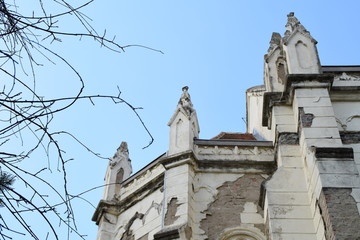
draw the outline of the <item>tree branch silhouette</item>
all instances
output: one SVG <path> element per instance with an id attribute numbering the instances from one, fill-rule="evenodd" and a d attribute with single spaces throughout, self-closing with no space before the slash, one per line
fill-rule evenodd
<path id="1" fill-rule="evenodd" d="M 138 47 L 161 53 L 162 51 L 139 44 L 122 45 L 115 41 L 115 36 L 109 39 L 105 30 L 101 35 L 93 28 L 90 17 L 81 12 L 95 0 L 91 0 L 74 7 L 66 0 L 36 0 L 31 16 L 23 13 L 15 0 L 10 1 L 0 0 L 0 71 L 2 75 L 0 91 L 0 206 L 8 210 L 23 229 L 12 229 L 0 213 L 0 239 L 11 239 L 8 234 L 28 234 L 34 239 L 40 239 L 38 235 L 33 229 L 25 214 L 30 212 L 41 217 L 48 227 L 48 238 L 60 239 L 56 225 L 52 219 L 55 216 L 60 225 L 65 225 L 67 230 L 67 238 L 70 239 L 70 233 L 74 232 L 78 238 L 85 239 L 84 235 L 80 234 L 77 229 L 72 200 L 80 197 L 83 193 L 75 195 L 69 193 L 68 187 L 67 164 L 73 158 L 67 158 L 60 136 L 69 136 L 87 151 L 99 158 L 107 159 L 91 149 L 81 140 L 73 134 L 64 130 L 58 131 L 52 130 L 51 125 L 58 113 L 68 110 L 76 103 L 83 100 L 89 100 L 93 106 L 98 99 L 109 100 L 111 104 L 121 104 L 126 106 L 133 112 L 150 139 L 148 144 L 144 148 L 150 147 L 154 140 L 139 113 L 140 107 L 136 107 L 121 97 L 121 92 L 119 86 L 115 95 L 98 94 L 90 95 L 83 95 L 85 81 L 75 67 L 64 57 L 51 49 L 51 42 L 61 42 L 63 38 L 93 39 L 99 46 L 118 53 L 123 53 L 128 47 Z M 38 80 L 37 74 L 44 66 L 41 62 L 45 60 L 50 63 L 61 62 L 73 72 L 78 84 L 74 95 L 55 98 L 47 98 L 40 95 L 37 89 Z M 23 168 L 19 164 L 25 160 L 32 159 L 32 155 L 37 149 L 42 149 L 48 166 L 40 164 L 38 169 L 34 172 Z M 60 188 L 52 185 L 46 175 L 42 175 L 45 170 L 52 172 L 51 163 L 55 154 L 58 161 L 57 171 L 62 175 L 62 183 Z M 81 27 L 83 31 L 61 31 L 61 20 L 69 17 Z M 41 191 L 39 184 L 47 186 L 52 196 L 56 196 L 61 201 L 52 201 L 49 196 Z M 20 192 L 12 187 L 14 180 L 24 185 L 26 190 Z M 8 152 L 8 146 L 17 140 L 22 147 Z M 37 141 L 28 141 L 30 136 Z M 54 7 L 48 7 L 51 3 Z"/>

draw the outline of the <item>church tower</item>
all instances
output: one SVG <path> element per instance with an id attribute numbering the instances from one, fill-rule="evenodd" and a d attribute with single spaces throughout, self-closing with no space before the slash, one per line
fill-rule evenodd
<path id="1" fill-rule="evenodd" d="M 183 87 L 181 95 L 169 123 L 169 144 L 166 152 L 155 159 L 139 171 L 131 175 L 131 165 L 127 145 L 124 141 L 109 162 L 106 174 L 104 194 L 92 218 L 99 227 L 97 240 L 233 240 L 237 239 L 254 240 L 331 240 L 360 239 L 360 66 L 321 66 L 315 40 L 295 16 L 289 13 L 284 35 L 273 33 L 268 51 L 264 59 L 264 84 L 250 88 L 246 91 L 247 133 L 222 132 L 211 139 L 201 139 L 199 135 L 200 130 L 196 112 L 187 87 Z"/>

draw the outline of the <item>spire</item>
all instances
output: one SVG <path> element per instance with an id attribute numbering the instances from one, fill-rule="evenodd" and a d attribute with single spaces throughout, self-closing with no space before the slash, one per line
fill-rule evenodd
<path id="1" fill-rule="evenodd" d="M 105 179 L 105 189 L 103 198 L 107 200 L 119 200 L 120 192 L 121 182 L 131 176 L 132 171 L 131 160 L 129 159 L 129 155 L 128 146 L 126 142 L 122 142 L 120 146 L 118 147 L 116 152 L 113 157 L 109 159 L 109 163 L 106 174 Z"/>
<path id="2" fill-rule="evenodd" d="M 170 155 L 181 152 L 193 149 L 193 139 L 198 137 L 200 131 L 196 112 L 191 101 L 190 95 L 188 92 L 189 86 L 182 87 L 182 94 L 178 102 L 175 112 L 167 125 L 170 127 L 170 138 L 169 149 L 168 154 Z"/>

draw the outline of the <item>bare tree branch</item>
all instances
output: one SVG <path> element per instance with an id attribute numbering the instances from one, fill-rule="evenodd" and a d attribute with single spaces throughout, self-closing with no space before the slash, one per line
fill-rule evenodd
<path id="1" fill-rule="evenodd" d="M 80 234 L 77 229 L 75 214 L 72 204 L 73 199 L 81 199 L 88 202 L 82 195 L 88 191 L 78 194 L 70 194 L 68 184 L 67 164 L 74 159 L 68 156 L 61 141 L 61 136 L 68 136 L 90 153 L 99 158 L 108 159 L 90 148 L 83 141 L 73 134 L 64 130 L 52 130 L 52 123 L 59 113 L 66 111 L 76 103 L 82 100 L 89 100 L 92 105 L 101 100 L 110 100 L 110 104 L 121 104 L 126 106 L 133 112 L 150 139 L 149 144 L 143 148 L 149 147 L 154 140 L 138 111 L 142 107 L 136 107 L 121 97 L 121 92 L 118 86 L 116 95 L 99 94 L 83 95 L 85 81 L 75 67 L 65 58 L 56 52 L 50 47 L 52 42 L 61 42 L 63 38 L 93 39 L 102 47 L 121 54 L 129 47 L 138 47 L 160 53 L 164 52 L 153 48 L 138 44 L 122 45 L 115 41 L 115 36 L 108 39 L 106 29 L 101 35 L 92 27 L 91 18 L 81 12 L 95 0 L 89 0 L 76 7 L 72 6 L 68 0 L 34 0 L 39 5 L 35 6 L 31 16 L 20 12 L 16 0 L 0 0 L 0 71 L 3 75 L 0 85 L 0 205 L 10 213 L 23 229 L 19 230 L 8 227 L 7 220 L 0 215 L 0 239 L 11 239 L 9 234 L 28 234 L 34 239 L 41 239 L 32 227 L 27 217 L 28 212 L 40 216 L 50 229 L 46 238 L 60 238 L 53 216 L 59 221 L 60 225 L 66 225 L 68 240 L 72 231 L 78 238 L 85 239 L 84 235 Z M 60 62 L 74 74 L 77 86 L 73 86 L 74 95 L 55 98 L 43 96 L 37 91 L 38 73 L 44 65 L 43 61 L 53 64 Z M 32 157 L 34 152 L 38 149 L 42 151 L 47 164 L 40 163 L 35 171 L 24 169 L 21 164 L 24 160 L 33 161 Z M 61 176 L 62 182 L 60 188 L 53 185 L 47 176 L 52 173 L 52 161 L 57 158 L 57 171 Z M 82 30 L 67 31 L 63 30 L 61 21 L 68 17 L 72 18 L 73 22 L 81 26 Z M 17 183 L 25 185 L 24 192 L 12 187 L 15 178 Z M 20 147 L 10 152 L 7 147 L 17 141 Z M 41 190 L 40 185 L 45 185 L 49 192 L 45 193 Z M 30 136 L 36 141 L 28 141 Z M 56 8 L 48 7 L 55 4 Z"/>

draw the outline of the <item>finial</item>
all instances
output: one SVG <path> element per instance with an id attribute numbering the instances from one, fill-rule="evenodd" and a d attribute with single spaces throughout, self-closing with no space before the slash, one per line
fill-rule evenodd
<path id="1" fill-rule="evenodd" d="M 270 46 L 268 50 L 268 54 L 269 53 L 275 49 L 276 47 L 280 45 L 281 41 L 281 35 L 279 33 L 275 32 L 273 32 L 272 35 L 270 42 Z"/>
<path id="2" fill-rule="evenodd" d="M 127 142 L 122 142 L 118 149 L 116 149 L 120 152 L 125 153 L 129 153 L 128 148 Z"/>
<path id="3" fill-rule="evenodd" d="M 184 86 L 182 89 L 182 91 L 188 91 L 189 87 L 188 86 Z"/>
<path id="4" fill-rule="evenodd" d="M 190 116 L 193 111 L 194 111 L 192 102 L 191 101 L 190 94 L 188 92 L 189 87 L 188 86 L 184 86 L 182 89 L 183 92 L 180 98 L 179 103 L 187 113 Z"/>
<path id="5" fill-rule="evenodd" d="M 286 31 L 284 35 L 284 41 L 286 42 L 290 35 L 296 31 L 298 31 L 305 35 L 309 37 L 311 37 L 310 34 L 300 22 L 294 15 L 294 12 L 291 12 L 287 15 L 288 19 L 287 23 L 285 26 L 287 30 Z"/>
<path id="6" fill-rule="evenodd" d="M 288 21 L 286 25 L 285 26 L 290 32 L 294 31 L 297 25 L 301 24 L 299 20 L 294 16 L 294 12 L 290 12 L 287 16 L 288 17 Z"/>

